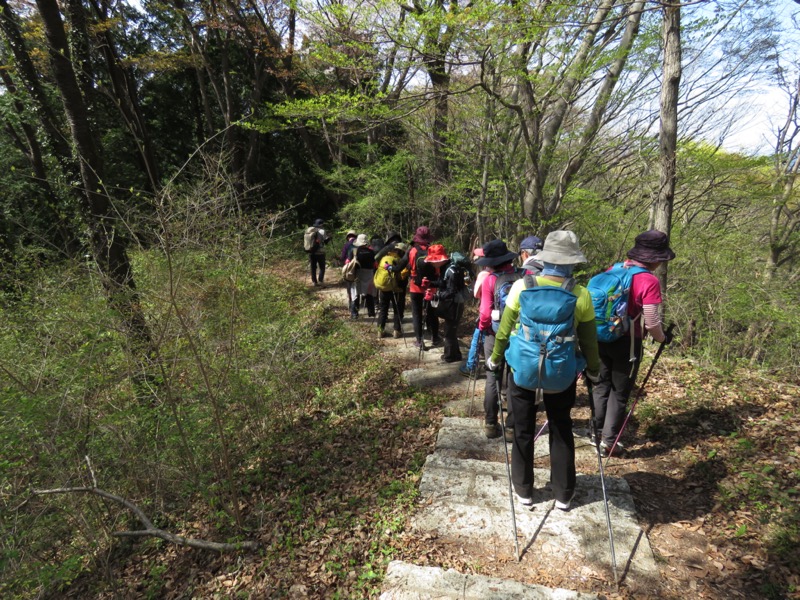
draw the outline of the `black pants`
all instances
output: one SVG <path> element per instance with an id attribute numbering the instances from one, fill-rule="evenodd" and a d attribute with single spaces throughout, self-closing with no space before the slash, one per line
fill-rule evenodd
<path id="1" fill-rule="evenodd" d="M 464 311 L 464 307 L 463 303 L 456 303 L 448 315 L 444 319 L 444 346 L 443 359 L 450 362 L 462 361 L 462 354 L 459 347 L 457 334 L 457 330 L 459 323 Z"/>
<path id="2" fill-rule="evenodd" d="M 499 398 L 497 389 L 498 373 L 487 370 L 484 397 L 485 424 L 493 424 L 498 422 L 499 410 Z M 484 332 L 484 357 L 489 358 L 492 354 L 495 343 L 495 334 L 488 332 Z M 512 404 L 508 401 L 505 422 L 506 428 L 514 428 L 515 421 Z M 501 388 L 507 388 L 507 382 L 510 377 L 507 366 L 502 371 L 500 382 Z"/>
<path id="3" fill-rule="evenodd" d="M 544 394 L 544 403 L 549 426 L 549 446 L 552 489 L 556 500 L 567 502 L 574 494 L 576 478 L 575 455 L 575 446 L 572 428 L 571 410 L 576 401 L 576 381 L 568 389 L 560 393 Z M 534 439 L 536 432 L 536 392 L 518 387 L 513 380 L 513 373 L 508 380 L 508 398 L 515 414 L 514 440 L 512 450 L 512 482 L 516 492 L 523 497 L 531 497 L 534 486 Z"/>
<path id="4" fill-rule="evenodd" d="M 627 410 L 627 403 L 637 376 L 642 352 L 642 339 L 636 339 L 634 343 L 634 362 L 630 362 L 630 337 L 624 337 L 614 342 L 598 344 L 601 364 L 600 371 L 600 381 L 593 386 L 593 398 L 595 413 L 595 423 L 602 440 L 609 445 L 613 444 L 619 432 Z"/>
<path id="5" fill-rule="evenodd" d="M 325 254 L 315 254 L 313 253 L 309 255 L 310 260 L 311 278 L 313 284 L 322 283 L 324 282 L 324 278 L 326 266 Z M 319 270 L 319 275 L 317 278 L 317 267 Z"/>
<path id="6" fill-rule="evenodd" d="M 423 337 L 423 315 L 428 330 L 434 340 L 439 339 L 439 321 L 430 306 L 430 302 L 424 301 L 424 293 L 420 293 L 410 292 L 410 299 L 414 332 L 415 336 L 418 341 L 422 341 Z"/>
<path id="7" fill-rule="evenodd" d="M 378 320 L 378 328 L 382 330 L 384 329 L 387 321 L 389 308 L 392 307 L 393 311 L 394 331 L 401 331 L 401 317 L 398 306 L 398 293 L 380 291 L 379 293 L 380 309 Z"/>
<path id="8" fill-rule="evenodd" d="M 360 296 L 355 292 L 358 290 L 351 288 L 351 295 L 352 299 L 350 302 L 350 312 L 352 317 L 357 317 L 362 299 L 364 299 L 364 304 L 366 305 L 368 316 L 373 318 L 375 315 L 375 297 L 369 294 L 365 294 Z"/>

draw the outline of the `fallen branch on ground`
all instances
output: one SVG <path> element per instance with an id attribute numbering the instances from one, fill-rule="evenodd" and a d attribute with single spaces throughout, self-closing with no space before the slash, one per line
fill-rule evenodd
<path id="1" fill-rule="evenodd" d="M 179 536 L 158 528 L 153 524 L 140 508 L 128 500 L 95 487 L 68 487 L 31 491 L 35 496 L 44 495 L 78 493 L 89 493 L 105 498 L 123 506 L 133 512 L 145 528 L 141 530 L 116 532 L 111 535 L 118 537 L 156 537 L 175 544 L 206 550 L 225 552 L 243 550 L 255 550 L 259 547 L 257 542 L 249 541 L 234 543 L 224 543 L 212 542 Z"/>

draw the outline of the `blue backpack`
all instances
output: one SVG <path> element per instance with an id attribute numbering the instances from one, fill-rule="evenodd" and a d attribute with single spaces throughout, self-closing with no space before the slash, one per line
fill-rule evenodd
<path id="1" fill-rule="evenodd" d="M 506 304 L 507 297 L 513 284 L 525 274 L 523 270 L 515 268 L 513 271 L 502 273 L 492 273 L 491 276 L 495 277 L 494 296 L 491 316 L 492 320 L 492 328 L 495 334 L 499 329 L 500 323 Z"/>
<path id="2" fill-rule="evenodd" d="M 598 341 L 606 343 L 616 341 L 631 330 L 631 321 L 628 315 L 628 298 L 634 274 L 647 272 L 646 268 L 635 266 L 626 267 L 623 263 L 616 263 L 608 270 L 592 277 L 588 283 L 587 288 L 591 295 L 595 313 Z"/>
<path id="3" fill-rule="evenodd" d="M 575 321 L 575 310 L 578 297 L 572 292 L 575 280 L 569 277 L 560 287 L 546 285 L 538 286 L 535 276 L 525 275 L 525 288 L 520 294 L 519 327 L 515 335 L 511 336 L 505 358 L 512 370 L 515 384 L 525 389 L 537 391 L 537 395 L 564 391 L 575 381 L 577 373 L 585 369 L 585 360 L 576 351 L 577 335 Z"/>

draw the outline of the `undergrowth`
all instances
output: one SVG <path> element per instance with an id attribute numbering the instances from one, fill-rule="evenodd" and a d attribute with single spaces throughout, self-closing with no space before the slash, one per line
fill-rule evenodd
<path id="1" fill-rule="evenodd" d="M 138 286 L 155 342 L 151 357 L 132 356 L 115 315 L 105 305 L 93 271 L 80 264 L 38 273 L 27 282 L 25 295 L 2 299 L 0 418 L 0 498 L 0 595 L 26 599 L 82 590 L 87 596 L 105 589 L 125 590 L 138 597 L 161 597 L 174 583 L 163 570 L 165 543 L 158 540 L 118 541 L 111 534 L 142 527 L 127 510 L 81 493 L 31 498 L 30 489 L 94 485 L 135 502 L 160 527 L 185 536 L 225 541 L 256 539 L 263 549 L 246 560 L 259 565 L 262 590 L 282 594 L 292 586 L 292 565 L 272 570 L 313 540 L 326 550 L 321 561 L 330 588 L 370 593 L 392 554 L 391 538 L 403 526 L 402 514 L 416 495 L 415 479 L 426 454 L 404 439 L 427 426 L 433 398 L 410 394 L 396 383 L 396 370 L 372 363 L 373 349 L 323 304 L 312 301 L 306 288 L 295 284 L 293 263 L 264 265 L 264 251 L 254 245 L 246 252 L 212 255 L 201 251 L 142 252 L 135 256 Z M 118 571 L 131 555 L 141 555 L 135 584 Z M 321 545 L 336 530 L 353 529 L 353 540 Z M 171 560 L 200 560 L 198 551 L 173 550 Z M 187 595 L 201 594 L 193 581 L 183 583 Z M 356 545 L 363 556 L 351 555 Z"/>

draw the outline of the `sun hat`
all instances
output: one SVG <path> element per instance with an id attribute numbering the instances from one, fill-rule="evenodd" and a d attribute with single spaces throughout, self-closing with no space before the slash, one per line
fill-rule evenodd
<path id="1" fill-rule="evenodd" d="M 357 237 L 357 233 L 353 230 L 348 230 L 346 234 L 346 239 L 348 240 L 351 238 L 353 238 Z"/>
<path id="2" fill-rule="evenodd" d="M 402 238 L 401 234 L 395 231 L 390 231 L 387 235 L 385 242 L 385 246 L 393 242 L 401 242 Z"/>
<path id="3" fill-rule="evenodd" d="M 324 224 L 324 220 L 320 218 L 317 218 L 313 223 L 313 227 L 320 227 Z"/>
<path id="4" fill-rule="evenodd" d="M 475 261 L 477 265 L 484 266 L 496 266 L 510 261 L 517 257 L 517 253 L 509 251 L 506 244 L 503 240 L 497 239 L 486 243 L 483 247 L 483 257 Z"/>
<path id="5" fill-rule="evenodd" d="M 359 234 L 356 239 L 356 240 L 353 244 L 354 247 L 359 247 L 366 246 L 368 243 L 367 235 L 365 234 Z"/>
<path id="6" fill-rule="evenodd" d="M 565 230 L 558 230 L 552 232 L 547 235 L 542 249 L 536 256 L 537 259 L 545 263 L 549 263 L 557 265 L 570 265 L 588 262 L 586 258 L 581 251 L 578 238 L 574 232 Z"/>
<path id="7" fill-rule="evenodd" d="M 541 250 L 543 246 L 542 239 L 536 236 L 532 235 L 522 240 L 519 247 L 521 251 L 534 251 Z"/>
<path id="8" fill-rule="evenodd" d="M 635 245 L 627 253 L 628 258 L 642 262 L 648 263 L 665 262 L 674 259 L 676 255 L 669 246 L 669 240 L 667 234 L 658 230 L 652 229 L 638 235 L 635 239 Z"/>
<path id="9" fill-rule="evenodd" d="M 408 245 L 404 243 L 400 242 L 399 242 L 394 245 L 394 246 L 391 251 L 398 251 L 404 253 L 408 250 Z"/>
<path id="10" fill-rule="evenodd" d="M 449 260 L 449 258 L 446 253 L 444 246 L 440 244 L 434 244 L 429 247 L 427 255 L 425 258 L 425 263 L 434 263 L 445 262 Z"/>
<path id="11" fill-rule="evenodd" d="M 413 238 L 413 243 L 424 244 L 429 244 L 433 241 L 433 237 L 429 230 L 429 228 L 425 226 L 421 226 L 417 228 L 417 229 Z"/>

